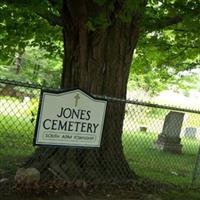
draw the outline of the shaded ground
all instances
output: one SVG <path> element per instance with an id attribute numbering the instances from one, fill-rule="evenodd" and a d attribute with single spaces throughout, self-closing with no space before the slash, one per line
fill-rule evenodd
<path id="1" fill-rule="evenodd" d="M 196 191 L 192 191 L 187 190 L 183 191 L 169 191 L 166 193 L 162 193 L 158 194 L 154 193 L 144 194 L 146 193 L 132 191 L 132 192 L 125 191 L 123 192 L 113 191 L 110 193 L 104 194 L 106 193 L 100 192 L 96 192 L 85 194 L 87 193 L 79 192 L 75 192 L 72 194 L 67 193 L 67 194 L 58 195 L 52 196 L 54 195 L 49 195 L 38 197 L 32 197 L 28 196 L 24 197 L 20 194 L 16 194 L 14 195 L 0 198 L 2 200 L 200 200 L 200 192 Z"/>
<path id="2" fill-rule="evenodd" d="M 41 191 L 41 188 L 39 187 L 32 189 L 28 188 L 27 190 L 26 186 L 21 187 L 23 188 L 16 188 L 13 190 L 13 185 L 8 182 L 4 184 L 5 185 L 0 184 L 0 200 L 200 200 L 200 190 L 191 190 L 184 188 L 177 187 L 173 185 L 168 185 L 156 182 L 153 182 L 149 180 L 142 180 L 130 183 L 126 185 L 119 185 L 117 184 L 108 186 L 106 185 L 96 186 L 85 188 L 86 189 L 77 187 L 70 188 L 66 186 L 61 193 L 56 186 L 52 186 L 47 190 Z M 16 189 L 19 191 L 16 193 Z"/>

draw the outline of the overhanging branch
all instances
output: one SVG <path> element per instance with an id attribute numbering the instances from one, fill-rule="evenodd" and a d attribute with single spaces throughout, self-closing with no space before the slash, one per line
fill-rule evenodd
<path id="1" fill-rule="evenodd" d="M 63 26 L 63 22 L 62 17 L 55 15 L 49 12 L 42 12 L 36 11 L 35 13 L 39 16 L 48 21 L 50 25 L 57 26 L 55 25 Z"/>
<path id="2" fill-rule="evenodd" d="M 163 29 L 170 26 L 175 25 L 179 23 L 183 20 L 181 16 L 173 16 L 175 17 L 171 17 L 163 18 L 158 20 L 151 18 L 147 18 L 144 20 L 148 23 L 146 24 L 145 25 L 145 31 L 150 31 Z"/>
<path id="3" fill-rule="evenodd" d="M 19 9 L 23 8 L 35 13 L 42 18 L 47 20 L 49 23 L 49 24 L 54 26 L 56 25 L 63 26 L 63 21 L 61 16 L 58 16 L 54 14 L 48 10 L 41 6 L 43 5 L 37 4 L 37 6 L 31 7 L 30 3 L 28 1 L 26 2 L 19 3 L 15 1 L 11 0 L 0 0 L 0 5 L 4 5 L 4 4 L 8 5 L 13 8 L 16 9 L 16 8 Z M 56 1 L 54 0 L 49 0 L 49 3 L 52 4 Z M 49 4 L 45 5 L 48 6 L 48 5 Z"/>
<path id="4" fill-rule="evenodd" d="M 162 24 L 159 24 L 160 29 L 161 28 L 164 28 L 168 26 L 174 25 L 179 23 L 182 22 L 182 17 L 178 16 L 174 16 L 176 17 L 169 18 L 163 21 L 164 22 L 161 21 Z"/>

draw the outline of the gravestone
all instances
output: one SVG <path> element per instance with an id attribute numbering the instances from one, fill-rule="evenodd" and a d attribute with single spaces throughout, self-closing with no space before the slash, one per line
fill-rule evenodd
<path id="1" fill-rule="evenodd" d="M 158 139 L 157 140 L 154 144 L 154 147 L 161 150 L 173 153 L 180 154 L 182 149 L 182 145 L 180 144 L 181 140 L 180 136 L 181 130 L 182 125 L 184 117 L 184 113 L 170 111 L 166 116 L 161 134 L 158 135 Z"/>
<path id="2" fill-rule="evenodd" d="M 184 131 L 184 136 L 188 138 L 191 138 L 196 139 L 197 129 L 198 128 L 192 127 L 186 127 Z"/>

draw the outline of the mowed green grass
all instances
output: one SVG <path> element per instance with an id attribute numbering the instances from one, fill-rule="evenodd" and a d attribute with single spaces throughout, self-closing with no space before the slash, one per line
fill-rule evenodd
<path id="1" fill-rule="evenodd" d="M 31 155 L 34 150 L 33 144 L 34 124 L 35 123 L 31 123 L 31 117 L 30 111 L 32 107 L 31 101 L 29 104 L 25 104 L 21 101 L 15 98 L 2 98 L 1 96 L 0 101 L 0 175 L 7 175 L 5 176 L 13 175 L 16 171 L 17 167 L 20 166 L 21 162 L 26 158 Z"/>
<path id="2" fill-rule="evenodd" d="M 184 138 L 181 142 L 183 145 L 183 153 L 179 155 L 163 152 L 153 148 L 153 142 L 157 139 L 157 135 L 153 133 L 131 132 L 124 132 L 122 138 L 125 156 L 130 166 L 138 175 L 165 182 L 183 185 L 187 185 L 191 183 L 192 175 L 193 170 L 199 146 L 199 141 L 192 139 Z M 35 124 L 31 122 L 31 110 L 37 108 L 31 104 L 23 105 L 23 102 L 10 98 L 9 99 L 1 98 L 0 101 L 0 178 L 1 174 L 12 175 L 15 173 L 17 168 L 24 159 L 29 157 L 34 152 L 33 139 Z M 200 183 L 200 178 L 198 178 L 198 183 Z M 11 108 L 13 109 L 6 109 Z"/>
<path id="3" fill-rule="evenodd" d="M 157 134 L 149 133 L 136 132 L 134 133 L 123 133 L 123 143 L 125 156 L 130 166 L 138 175 L 149 178 L 164 182 L 173 183 L 179 185 L 188 185 L 191 183 L 192 175 L 194 167 L 199 146 L 199 141 L 193 139 L 183 138 L 181 144 L 183 145 L 182 154 L 179 155 L 161 151 L 154 148 L 154 142 L 157 138 Z M 197 183 L 198 185 L 200 182 L 200 178 L 198 178 Z"/>
<path id="4" fill-rule="evenodd" d="M 127 160 L 130 166 L 138 175 L 149 178 L 164 182 L 174 183 L 180 185 L 189 185 L 191 182 L 192 174 L 197 153 L 199 145 L 198 141 L 193 139 L 182 139 L 183 148 L 183 152 L 181 155 L 177 155 L 165 152 L 163 152 L 153 148 L 153 144 L 157 137 L 154 133 L 148 133 L 137 132 L 133 133 L 123 133 L 123 139 L 124 153 Z M 3 173 L 3 174 L 12 175 L 16 172 L 17 165 L 19 165 L 22 160 L 30 156 L 34 151 L 33 143 L 34 126 L 29 119 L 25 118 L 21 118 L 12 116 L 0 116 L 0 161 L 0 174 Z M 198 184 L 200 180 L 198 177 Z"/>

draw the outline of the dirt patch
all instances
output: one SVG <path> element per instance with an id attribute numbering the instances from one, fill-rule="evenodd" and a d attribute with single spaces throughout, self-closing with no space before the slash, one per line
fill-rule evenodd
<path id="1" fill-rule="evenodd" d="M 79 182 L 68 184 L 70 183 L 51 182 L 38 185 L 27 186 L 27 185 L 16 186 L 13 181 L 6 180 L 0 184 L 0 200 L 191 200 L 200 200 L 200 190 L 189 190 L 186 188 L 181 188 L 174 185 L 169 184 L 165 184 L 147 179 L 139 179 L 134 181 L 130 181 L 122 184 L 117 183 L 109 184 L 104 183 L 96 185 L 95 184 L 89 185 L 88 183 L 87 187 Z"/>
<path id="2" fill-rule="evenodd" d="M 13 195 L 2 196 L 2 199 L 0 198 L 2 200 L 161 200 L 161 194 L 145 194 L 140 192 L 130 191 L 123 191 L 117 192 L 119 191 L 114 191 L 107 193 L 107 194 L 101 191 L 89 192 L 90 193 L 82 192 L 77 192 L 73 191 L 73 193 L 69 194 L 70 193 L 56 194 L 49 194 L 38 196 L 32 195 L 34 196 L 30 195 L 29 196 L 16 193 L 11 194 Z"/>
<path id="3" fill-rule="evenodd" d="M 0 190 L 2 195 L 0 198 L 0 200 L 163 200 L 162 198 L 163 194 L 167 193 L 170 189 L 175 189 L 175 186 L 154 182 L 147 180 L 136 180 L 138 181 L 133 181 L 122 184 L 113 183 L 109 185 L 105 184 L 97 185 L 89 185 L 84 188 L 82 186 L 74 185 L 63 185 L 62 191 L 58 186 L 58 183 L 55 183 L 48 186 L 50 187 L 42 190 L 42 185 L 37 185 L 37 188 L 32 187 L 32 188 L 25 186 L 20 187 L 22 188 L 16 187 L 13 183 L 7 182 L 3 185 L 1 184 Z"/>

